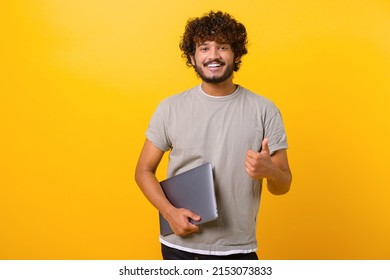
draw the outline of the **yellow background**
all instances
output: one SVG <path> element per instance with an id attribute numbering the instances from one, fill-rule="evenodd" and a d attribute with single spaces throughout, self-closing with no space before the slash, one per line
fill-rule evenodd
<path id="1" fill-rule="evenodd" d="M 288 135 L 290 164 L 294 175 L 291 193 L 277 198 L 264 191 L 258 223 L 259 254 L 262 259 L 390 259 L 390 138 L 390 2 L 386 0 L 335 0 L 191 1 L 69 0 L 1 0 L 0 8 L 0 259 L 160 259 L 157 212 L 146 200 L 134 182 L 133 173 L 150 116 L 161 99 L 200 83 L 192 69 L 187 68 L 178 48 L 178 44 L 188 18 L 199 16 L 212 9 L 227 11 L 247 26 L 249 37 L 249 52 L 235 78 L 236 82 L 273 100 L 282 111 Z M 166 158 L 158 172 L 159 179 L 165 179 Z"/>

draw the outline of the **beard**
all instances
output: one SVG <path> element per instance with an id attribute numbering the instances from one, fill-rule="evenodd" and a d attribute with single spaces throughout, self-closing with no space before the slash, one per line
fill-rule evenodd
<path id="1" fill-rule="evenodd" d="M 200 78 L 205 82 L 214 84 L 223 82 L 230 78 L 232 76 L 234 69 L 234 65 L 232 64 L 227 66 L 225 70 L 222 74 L 214 74 L 210 77 L 207 77 L 204 73 L 202 67 L 201 67 L 195 63 L 194 67 L 195 71 Z M 220 63 L 221 67 L 227 64 L 219 60 L 215 60 L 217 61 L 213 61 L 203 64 L 203 67 L 207 67 L 207 65 L 215 62 Z"/>

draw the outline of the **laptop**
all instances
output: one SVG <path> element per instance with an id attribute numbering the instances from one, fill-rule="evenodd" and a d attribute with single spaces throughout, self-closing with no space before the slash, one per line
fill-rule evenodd
<path id="1" fill-rule="evenodd" d="M 201 216 L 201 221 L 194 221 L 190 219 L 190 222 L 197 225 L 206 223 L 218 219 L 217 205 L 216 201 L 213 176 L 211 163 L 206 163 L 199 166 L 172 177 L 160 182 L 160 184 L 167 198 L 172 204 L 174 206 L 178 208 L 186 208 Z M 160 230 L 160 234 L 164 236 L 173 233 L 173 232 L 165 218 L 159 212 Z"/>

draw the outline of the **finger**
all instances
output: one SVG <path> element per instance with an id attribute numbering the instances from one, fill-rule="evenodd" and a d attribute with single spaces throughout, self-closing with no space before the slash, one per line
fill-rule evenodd
<path id="1" fill-rule="evenodd" d="M 270 152 L 268 144 L 268 140 L 266 137 L 262 142 L 262 147 L 261 152 L 264 153 L 270 153 Z"/>
<path id="2" fill-rule="evenodd" d="M 257 159 L 259 156 L 259 152 L 252 150 L 248 150 L 247 153 L 247 160 L 250 159 Z"/>
<path id="3" fill-rule="evenodd" d="M 255 166 L 248 162 L 248 161 L 246 162 L 245 163 L 245 167 L 246 173 L 247 173 L 249 177 L 255 178 L 256 176 L 256 170 Z"/>
<path id="4" fill-rule="evenodd" d="M 198 232 L 199 231 L 199 227 L 198 226 L 191 223 L 190 224 L 188 228 L 188 229 L 191 233 L 194 232 Z"/>
<path id="5" fill-rule="evenodd" d="M 249 158 L 249 159 L 246 160 L 245 164 L 245 168 L 248 170 L 253 172 L 255 168 L 255 161 Z"/>
<path id="6" fill-rule="evenodd" d="M 201 216 L 200 216 L 193 212 L 189 210 L 186 210 L 185 215 L 189 218 L 195 221 L 199 221 L 201 220 Z"/>
<path id="7" fill-rule="evenodd" d="M 199 227 L 196 225 L 190 222 L 192 221 L 188 220 L 188 222 L 185 228 L 185 230 L 187 233 L 188 234 L 195 233 L 193 232 L 197 232 L 199 231 Z M 199 221 L 201 219 L 200 216 L 196 215 L 193 216 L 194 218 L 190 218 L 194 221 Z M 199 218 L 198 220 L 194 220 L 195 217 Z"/>
<path id="8" fill-rule="evenodd" d="M 254 173 L 252 169 L 247 167 L 245 169 L 247 174 L 248 174 L 249 177 L 253 177 L 254 175 Z"/>
<path id="9" fill-rule="evenodd" d="M 199 227 L 193 224 L 188 222 L 188 223 L 185 227 L 181 228 L 178 230 L 174 231 L 175 234 L 179 236 L 186 236 L 196 232 L 199 232 Z"/>

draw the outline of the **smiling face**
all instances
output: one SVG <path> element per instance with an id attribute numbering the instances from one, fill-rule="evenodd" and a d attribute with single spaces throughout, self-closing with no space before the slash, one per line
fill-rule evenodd
<path id="1" fill-rule="evenodd" d="M 247 53 L 247 34 L 245 26 L 236 20 L 230 15 L 221 11 L 211 11 L 199 18 L 193 18 L 188 20 L 186 25 L 185 30 L 179 45 L 182 55 L 186 60 L 186 65 L 194 67 L 200 76 L 203 74 L 202 64 L 199 63 L 198 55 L 201 54 L 199 47 L 206 43 L 217 42 L 221 45 L 227 45 L 230 52 L 234 52 L 234 62 L 233 71 L 238 71 L 240 67 L 242 57 Z M 196 61 L 198 67 L 194 66 Z"/>
<path id="2" fill-rule="evenodd" d="M 232 77 L 235 65 L 235 61 L 239 60 L 238 58 L 234 59 L 234 52 L 229 44 L 214 42 L 216 41 L 207 41 L 202 43 L 197 44 L 194 56 L 191 56 L 191 62 L 194 67 L 196 72 L 204 82 L 214 84 L 223 82 L 227 80 Z"/>

